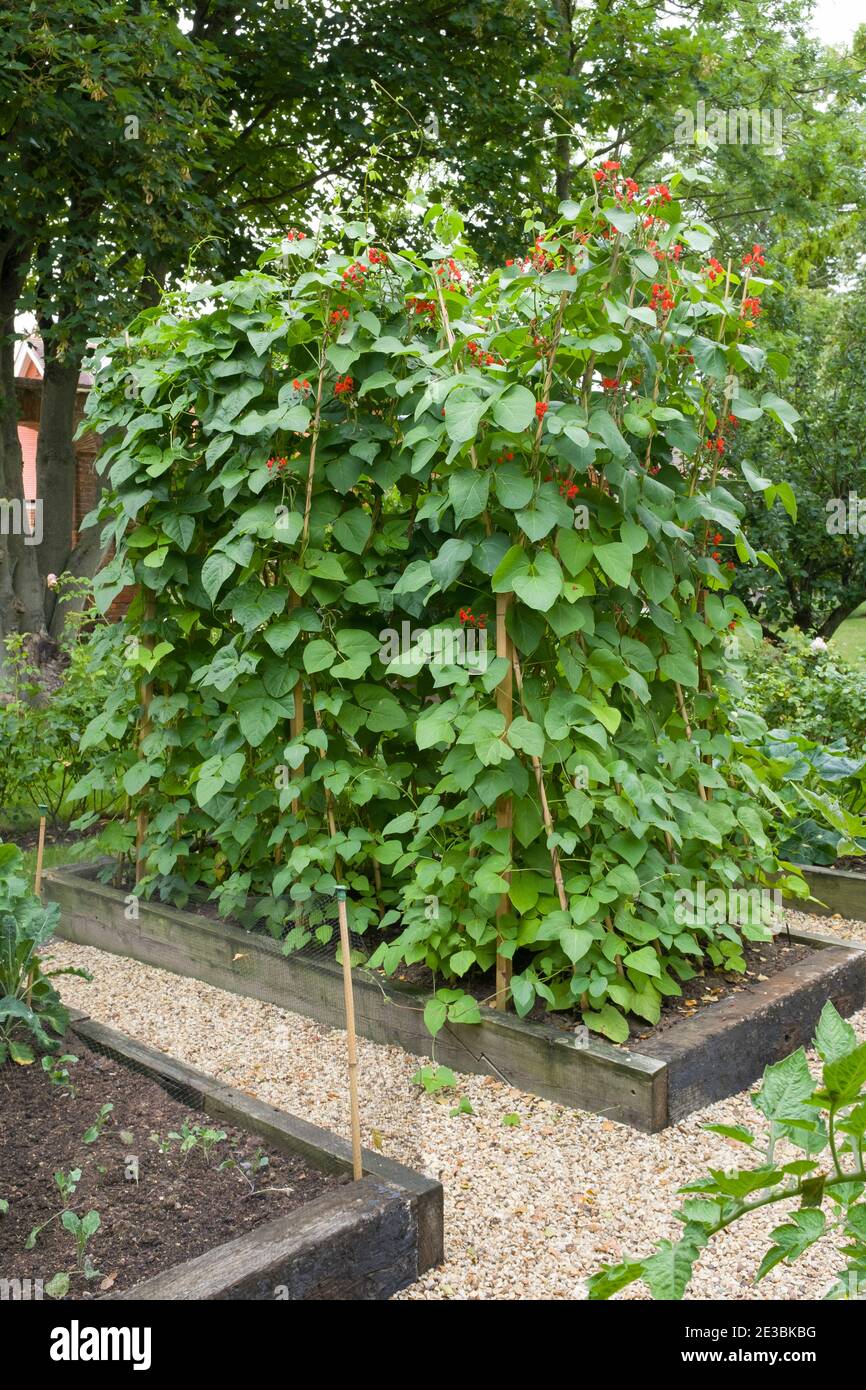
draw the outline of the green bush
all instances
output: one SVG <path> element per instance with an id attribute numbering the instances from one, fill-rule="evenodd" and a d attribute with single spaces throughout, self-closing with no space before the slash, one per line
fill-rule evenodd
<path id="1" fill-rule="evenodd" d="M 126 673 L 120 628 L 98 620 L 92 601 L 68 616 L 60 646 L 66 664 L 56 690 L 47 691 L 27 639 L 19 635 L 7 639 L 7 686 L 0 694 L 0 807 L 10 824 L 32 821 L 40 804 L 46 805 L 55 824 L 69 809 L 68 794 L 74 784 L 82 785 L 91 769 L 91 758 L 82 742 L 84 731 L 103 707 L 107 690 L 127 692 L 130 704 L 135 695 Z M 118 787 L 99 786 L 84 792 L 85 806 L 95 813 L 106 810 L 118 798 Z M 61 595 L 67 597 L 74 581 L 64 589 L 61 578 Z"/>
<path id="2" fill-rule="evenodd" d="M 57 975 L 72 974 L 89 979 L 87 972 L 72 967 L 45 972 L 45 958 L 40 952 L 55 931 L 60 911 L 58 904 L 43 905 L 31 891 L 24 869 L 22 853 L 16 846 L 0 843 L 0 1065 L 8 1059 L 25 1065 L 34 1061 L 33 1043 L 40 1052 L 55 1051 L 57 1043 L 51 1032 L 62 1038 L 68 1024 L 68 1014 L 51 982 Z"/>
<path id="3" fill-rule="evenodd" d="M 113 484 L 98 511 L 116 556 L 97 578 L 102 612 L 126 584 L 142 589 L 126 619 L 137 675 L 155 685 L 145 736 L 137 742 L 134 713 L 115 690 L 86 733 L 85 746 L 115 740 L 86 789 L 120 784 L 148 821 L 140 892 L 182 899 L 203 889 L 228 913 L 258 914 L 260 923 L 299 946 L 309 939 L 305 904 L 348 882 L 356 930 L 380 928 L 373 965 L 423 962 L 446 982 L 426 1012 L 430 1030 L 481 1016 L 462 979 L 510 958 L 515 1010 L 580 1008 L 587 1026 L 620 1043 L 629 1036 L 628 1014 L 653 1022 L 703 960 L 744 971 L 743 936 L 765 939 L 765 926 L 682 922 L 677 897 L 700 881 L 724 894 L 736 884 L 775 885 L 773 790 L 741 749 L 716 692 L 728 633 L 748 618 L 730 589 L 737 560 L 755 559 L 722 467 L 732 415 L 749 422 L 767 411 L 792 431 L 796 415 L 772 388 L 777 366 L 754 342 L 753 310 L 768 283 L 742 270 L 721 277 L 707 260 L 713 233 L 686 208 L 683 176 L 636 196 L 607 161 L 551 228 L 529 222 L 532 250 L 486 276 L 463 240 L 461 219 L 431 208 L 424 252 L 370 246 L 362 223 L 292 238 L 235 281 L 180 290 L 98 351 L 99 375 L 87 406 L 93 428 L 112 439 L 101 458 Z M 493 652 L 483 673 L 443 654 L 448 639 L 492 628 L 498 607 L 517 660 Z M 781 888 L 805 892 L 803 880 L 789 873 Z"/>
<path id="4" fill-rule="evenodd" d="M 765 641 L 748 650 L 738 664 L 744 705 L 762 716 L 771 729 L 778 728 L 803 735 L 829 745 L 841 740 L 851 752 L 858 752 L 866 739 L 866 662 L 848 660 L 818 639 L 811 641 L 796 632 L 778 646 Z"/>

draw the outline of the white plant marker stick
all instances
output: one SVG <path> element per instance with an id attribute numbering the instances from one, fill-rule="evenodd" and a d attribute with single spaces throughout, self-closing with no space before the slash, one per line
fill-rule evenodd
<path id="1" fill-rule="evenodd" d="M 349 930 L 346 903 L 346 888 L 339 884 L 335 890 L 338 906 L 347 1036 L 348 1066 L 350 1095 L 353 1177 L 358 1181 L 363 1175 L 358 1086 L 358 1069 L 353 990 L 351 971 Z"/>
<path id="2" fill-rule="evenodd" d="M 46 828 L 46 819 L 48 807 L 40 804 L 38 808 L 40 815 L 35 878 L 35 893 L 37 897 L 41 897 L 42 870 Z"/>

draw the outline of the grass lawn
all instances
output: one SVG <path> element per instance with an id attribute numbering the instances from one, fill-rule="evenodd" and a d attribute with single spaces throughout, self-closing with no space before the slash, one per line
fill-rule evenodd
<path id="1" fill-rule="evenodd" d="M 93 845 L 97 836 L 63 845 L 46 844 L 43 856 L 43 871 L 52 868 L 81 861 L 94 857 Z M 31 880 L 35 878 L 37 851 L 36 846 L 23 852 L 24 862 Z"/>
<path id="2" fill-rule="evenodd" d="M 866 604 L 863 604 L 848 618 L 842 623 L 831 640 L 830 646 L 838 651 L 840 655 L 848 659 L 854 659 L 866 657 Z"/>

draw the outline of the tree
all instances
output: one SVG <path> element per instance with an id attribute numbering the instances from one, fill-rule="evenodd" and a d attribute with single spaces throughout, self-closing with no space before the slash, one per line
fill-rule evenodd
<path id="1" fill-rule="evenodd" d="M 0 490 L 8 499 L 22 499 L 21 456 L 17 438 L 13 359 L 16 315 L 28 309 L 36 313 L 46 350 L 37 474 L 38 495 L 46 501 L 44 543 L 29 547 L 21 536 L 0 536 L 0 644 L 7 631 L 39 629 L 51 616 L 52 598 L 43 581 L 50 571 L 93 572 L 99 554 L 92 534 L 75 554 L 71 549 L 74 466 L 72 420 L 76 387 L 87 340 L 126 313 L 155 267 L 174 263 L 214 210 L 205 196 L 190 197 L 194 168 L 206 166 L 215 143 L 215 100 L 219 87 L 219 64 L 211 53 L 194 46 L 158 8 L 109 0 L 76 0 L 70 7 L 17 3 L 7 15 L 0 33 L 0 133 L 5 168 L 0 214 L 0 329 L 2 333 Z"/>
<path id="2" fill-rule="evenodd" d="M 796 446 L 780 426 L 764 419 L 757 427 L 746 451 L 752 470 L 752 487 L 740 484 L 736 490 L 746 499 L 751 532 L 774 557 L 779 570 L 743 568 L 736 588 L 772 637 L 792 626 L 827 639 L 866 598 L 866 496 L 861 520 L 857 494 L 864 492 L 863 421 L 866 410 L 866 287 L 861 276 L 859 283 L 832 291 L 802 290 L 794 297 L 784 336 L 791 348 L 791 372 L 785 384 L 786 394 L 801 416 Z M 797 497 L 796 518 L 776 502 L 769 510 L 763 505 L 760 486 L 755 491 L 755 473 L 773 484 L 788 483 Z"/>
<path id="3" fill-rule="evenodd" d="M 195 264 L 223 276 L 245 266 L 271 235 L 316 218 L 336 200 L 382 235 L 420 246 L 424 230 L 411 188 L 461 207 L 483 263 L 499 264 L 519 242 L 526 208 L 549 220 L 590 159 L 606 152 L 638 177 L 679 159 L 680 110 L 771 107 L 784 115 L 790 136 L 781 158 L 754 144 L 697 145 L 689 151 L 703 182 L 695 186 L 703 211 L 724 229 L 719 256 L 735 256 L 750 241 L 775 242 L 789 264 L 781 278 L 830 284 L 837 273 L 840 234 L 850 240 L 862 225 L 864 158 L 862 42 L 852 55 L 830 53 L 804 33 L 808 0 L 672 0 L 601 0 L 590 7 L 567 0 L 441 0 L 426 8 L 408 0 L 352 0 L 317 7 L 201 0 L 185 11 L 165 0 L 77 0 L 60 10 L 42 0 L 14 0 L 0 28 L 0 135 L 7 173 L 0 205 L 0 304 L 3 326 L 1 492 L 17 499 L 21 490 L 11 363 L 13 317 L 25 308 L 34 311 L 47 345 L 38 487 L 46 505 L 46 541 L 38 550 L 0 536 L 0 630 L 37 627 L 52 614 L 43 576 L 64 568 L 91 574 L 100 554 L 93 532 L 71 549 L 72 450 L 70 413 L 85 342 L 117 326 Z"/>

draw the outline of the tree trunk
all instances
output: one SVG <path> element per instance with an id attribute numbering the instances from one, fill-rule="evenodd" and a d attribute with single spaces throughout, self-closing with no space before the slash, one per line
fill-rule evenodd
<path id="1" fill-rule="evenodd" d="M 14 374 L 15 315 L 28 260 L 28 249 L 14 234 L 0 237 L 0 497 L 13 504 L 14 509 L 4 508 L 5 534 L 0 533 L 0 672 L 3 668 L 5 639 L 12 633 L 39 631 L 44 623 L 44 586 L 38 571 L 36 536 L 23 535 L 16 521 L 25 515 L 21 450 L 17 432 L 18 412 Z"/>
<path id="2" fill-rule="evenodd" d="M 866 598 L 865 593 L 854 594 L 845 604 L 840 605 L 830 613 L 818 629 L 818 635 L 828 641 L 835 633 L 842 623 L 855 611 Z"/>
<path id="3" fill-rule="evenodd" d="M 76 457 L 72 440 L 74 411 L 81 359 L 74 355 L 61 360 L 46 356 L 42 395 L 36 463 L 38 496 L 43 500 L 44 539 L 38 549 L 39 571 L 43 579 L 50 573 L 58 575 L 65 570 L 71 553 L 76 471 Z"/>

